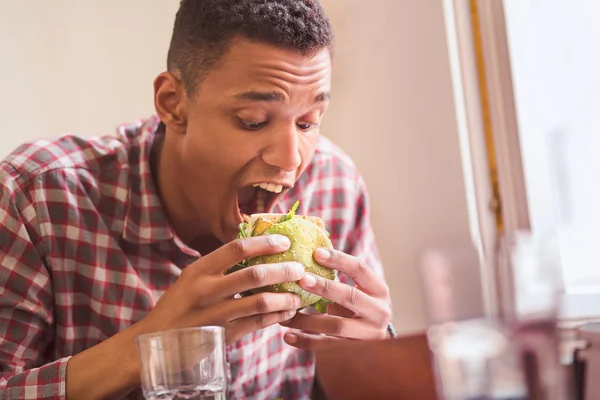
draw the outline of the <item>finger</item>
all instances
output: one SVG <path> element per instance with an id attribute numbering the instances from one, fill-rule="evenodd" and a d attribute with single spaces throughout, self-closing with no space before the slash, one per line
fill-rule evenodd
<path id="1" fill-rule="evenodd" d="M 355 313 L 340 305 L 335 303 L 328 305 L 328 309 L 327 314 L 341 317 L 352 318 L 356 316 L 356 314 Z"/>
<path id="2" fill-rule="evenodd" d="M 294 332 L 289 332 L 284 335 L 284 341 L 288 344 L 297 348 L 308 350 L 317 350 L 324 347 L 329 347 L 333 344 L 342 343 L 345 339 L 340 338 L 331 336 L 323 335 L 319 335 L 309 334 L 301 332 L 293 331 Z"/>
<path id="3" fill-rule="evenodd" d="M 360 319 L 351 319 L 334 316 L 324 315 L 312 315 L 297 313 L 294 318 L 284 321 L 283 326 L 304 331 L 315 333 L 320 333 L 338 337 L 366 340 L 378 338 L 382 337 L 380 330 L 370 326 Z"/>
<path id="4" fill-rule="evenodd" d="M 369 317 L 370 319 L 377 320 L 384 317 L 384 311 L 379 301 L 363 292 L 357 288 L 344 283 L 338 282 L 312 274 L 306 273 L 302 279 L 298 283 L 302 289 L 330 300 L 344 307 L 353 312 L 360 317 Z"/>
<path id="5" fill-rule="evenodd" d="M 273 293 L 265 292 L 242 298 L 228 300 L 214 307 L 214 312 L 221 315 L 227 322 L 251 316 L 263 315 L 283 311 L 291 311 L 295 312 L 301 306 L 301 301 L 298 295 L 290 293 Z"/>
<path id="6" fill-rule="evenodd" d="M 218 291 L 221 295 L 225 297 L 248 291 L 252 289 L 258 288 L 269 285 L 277 284 L 285 282 L 292 282 L 297 281 L 304 276 L 304 268 L 300 263 L 292 262 L 283 262 L 285 263 L 261 264 L 247 267 L 243 269 L 224 276 L 220 281 Z"/>
<path id="7" fill-rule="evenodd" d="M 237 239 L 228 243 L 211 253 L 199 259 L 198 265 L 208 265 L 209 270 L 206 272 L 213 273 L 224 273 L 233 266 L 249 258 L 261 255 L 277 254 L 290 248 L 290 241 L 286 236 L 280 235 L 265 235 L 261 236 Z"/>
<path id="8" fill-rule="evenodd" d="M 322 248 L 315 250 L 314 257 L 317 262 L 326 267 L 332 268 L 345 273 L 367 294 L 380 298 L 387 298 L 389 295 L 389 289 L 383 280 L 361 259 L 336 250 Z"/>
<path id="9" fill-rule="evenodd" d="M 290 319 L 296 314 L 296 310 L 286 310 L 288 311 L 283 311 L 264 314 L 259 314 L 238 319 L 230 323 L 227 330 L 229 343 L 238 340 L 247 334 Z"/>

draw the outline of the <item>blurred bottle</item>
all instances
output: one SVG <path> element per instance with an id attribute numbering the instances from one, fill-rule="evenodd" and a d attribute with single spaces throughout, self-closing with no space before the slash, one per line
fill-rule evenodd
<path id="1" fill-rule="evenodd" d="M 517 235 L 511 258 L 511 269 L 513 277 L 512 297 L 513 307 L 507 309 L 502 319 L 518 356 L 529 399 L 533 400 L 558 399 L 573 399 L 566 367 L 561 363 L 560 346 L 560 334 L 558 326 L 558 314 L 560 301 L 563 291 L 561 274 L 559 245 L 553 235 L 537 237 L 527 233 L 521 233 Z"/>
<path id="2" fill-rule="evenodd" d="M 597 380 L 600 375 L 600 322 L 590 322 L 577 327 L 577 337 L 584 343 L 581 347 L 575 351 L 576 358 L 575 363 L 576 372 L 575 377 L 579 389 L 577 395 L 574 399 L 589 400 L 600 399 L 600 381 Z"/>

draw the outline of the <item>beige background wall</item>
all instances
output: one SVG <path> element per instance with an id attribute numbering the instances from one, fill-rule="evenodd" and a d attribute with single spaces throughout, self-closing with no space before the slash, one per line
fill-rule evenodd
<path id="1" fill-rule="evenodd" d="M 178 0 L 121 0 L 83 1 L 79 0 L 27 1 L 0 0 L 0 70 L 1 78 L 0 115 L 3 127 L 0 132 L 0 157 L 22 141 L 69 131 L 90 134 L 113 131 L 117 124 L 146 116 L 153 112 L 152 99 L 152 83 L 155 76 L 163 70 L 174 16 L 178 4 Z"/>
<path id="2" fill-rule="evenodd" d="M 468 238 L 469 230 L 441 0 L 323 0 L 337 31 L 337 52 L 334 67 L 334 97 L 323 131 L 352 155 L 366 179 L 372 195 L 373 220 L 393 297 L 396 325 L 402 333 L 424 329 L 426 321 L 416 262 L 421 248 L 452 237 Z M 69 131 L 87 134 L 112 131 L 116 124 L 146 116 L 152 112 L 152 80 L 164 67 L 172 20 L 178 4 L 177 0 L 113 0 L 98 2 L 71 0 L 41 2 L 0 0 L 0 72 L 3 94 L 0 98 L 0 157 L 22 141 Z"/>

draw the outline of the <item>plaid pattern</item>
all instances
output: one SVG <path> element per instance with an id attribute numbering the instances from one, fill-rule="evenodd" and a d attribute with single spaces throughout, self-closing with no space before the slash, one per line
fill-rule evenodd
<path id="1" fill-rule="evenodd" d="M 177 279 L 182 269 L 201 255 L 183 244 L 171 229 L 150 176 L 149 152 L 160 121 L 154 117 L 119 127 L 118 135 L 92 138 L 65 136 L 51 140 L 40 140 L 21 146 L 0 164 L 0 399 L 65 399 L 65 368 L 69 357 L 97 344 L 145 317 L 163 292 Z M 276 212 L 284 212 L 300 199 L 299 213 L 317 215 L 325 220 L 336 248 L 362 257 L 382 275 L 381 267 L 368 217 L 368 199 L 364 183 L 349 158 L 325 138 L 321 138 L 313 160 L 296 185 L 277 206 Z M 304 399 L 309 397 L 315 376 L 314 354 L 287 346 L 282 338 L 287 328 L 276 325 L 250 334 L 226 348 L 231 380 L 228 398 L 272 399 L 277 397 Z M 128 399 L 142 399 L 140 389 L 129 394 Z"/>

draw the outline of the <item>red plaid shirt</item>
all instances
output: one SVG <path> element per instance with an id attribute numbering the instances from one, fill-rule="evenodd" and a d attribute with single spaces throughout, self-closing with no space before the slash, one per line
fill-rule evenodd
<path id="1" fill-rule="evenodd" d="M 151 178 L 149 153 L 160 121 L 155 117 L 120 127 L 117 136 L 90 138 L 67 136 L 51 140 L 39 140 L 22 146 L 0 163 L 0 399 L 64 399 L 66 367 L 69 357 L 97 344 L 145 317 L 161 295 L 177 278 L 184 267 L 201 256 L 179 240 L 169 224 Z M 349 158 L 325 138 L 321 138 L 312 161 L 295 186 L 277 206 L 276 212 L 285 212 L 296 200 L 300 200 L 299 213 L 320 216 L 326 221 L 335 248 L 362 257 L 382 275 L 368 213 L 368 196 L 363 181 Z M 230 381 L 228 398 L 272 399 L 278 397 L 301 399 L 309 397 L 315 376 L 314 354 L 285 345 L 282 338 L 287 328 L 275 325 L 246 336 L 227 347 Z M 139 388 L 126 398 L 142 399 Z"/>

